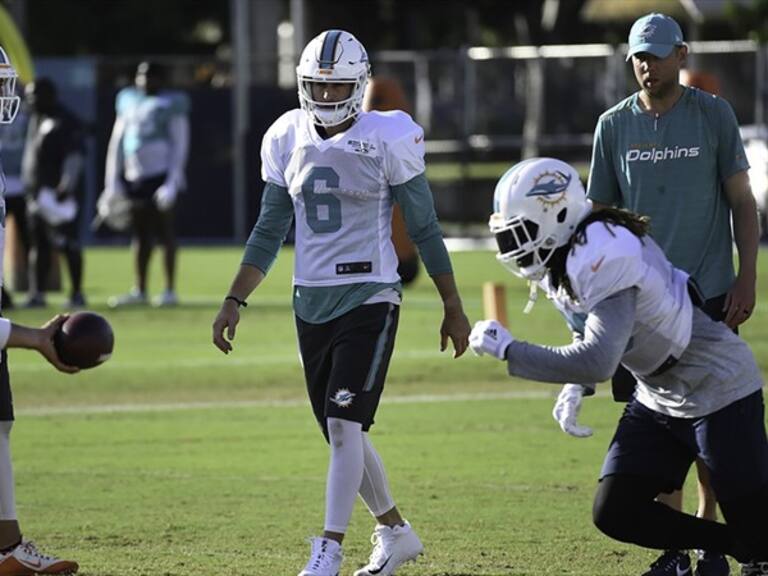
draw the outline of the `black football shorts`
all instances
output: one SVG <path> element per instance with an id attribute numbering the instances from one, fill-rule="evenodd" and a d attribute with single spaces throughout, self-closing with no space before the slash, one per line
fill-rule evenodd
<path id="1" fill-rule="evenodd" d="M 393 350 L 399 315 L 399 306 L 389 303 L 377 303 L 359 306 L 347 313 L 326 323 L 310 324 L 296 317 L 298 337 L 308 393 L 315 417 L 327 438 L 327 418 L 332 417 L 361 423 L 364 431 L 368 430 L 373 423 Z"/>

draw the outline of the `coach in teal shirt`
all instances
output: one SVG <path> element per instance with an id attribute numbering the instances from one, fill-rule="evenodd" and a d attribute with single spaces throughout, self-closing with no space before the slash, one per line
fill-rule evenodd
<path id="1" fill-rule="evenodd" d="M 678 76 L 688 53 L 678 26 L 670 17 L 651 13 L 641 27 L 632 27 L 638 38 L 630 40 L 630 53 L 636 78 L 641 89 L 604 113 L 599 119 L 595 134 L 588 193 L 598 209 L 603 205 L 616 205 L 650 217 L 652 234 L 673 264 L 691 274 L 699 285 L 706 299 L 716 301 L 730 326 L 735 327 L 747 319 L 754 308 L 758 235 L 757 213 L 747 174 L 748 166 L 735 115 L 727 101 L 714 95 L 678 84 Z M 732 244 L 735 235 L 739 258 L 738 276 L 734 272 Z"/>

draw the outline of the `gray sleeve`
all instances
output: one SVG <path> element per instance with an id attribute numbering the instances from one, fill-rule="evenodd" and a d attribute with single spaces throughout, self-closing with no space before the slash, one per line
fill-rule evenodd
<path id="1" fill-rule="evenodd" d="M 602 301 L 587 315 L 583 338 L 575 337 L 571 345 L 559 347 L 542 346 L 514 340 L 507 350 L 508 374 L 532 380 L 554 383 L 574 383 L 588 385 L 607 380 L 613 375 L 628 344 L 635 318 L 636 302 L 636 288 L 630 288 L 619 292 Z"/>
<path id="2" fill-rule="evenodd" d="M 390 187 L 394 199 L 400 206 L 409 236 L 416 245 L 429 275 L 434 276 L 453 272 L 449 256 L 443 240 L 442 233 L 435 212 L 433 198 L 426 176 L 422 173 L 402 184 Z"/>
<path id="3" fill-rule="evenodd" d="M 289 230 L 294 211 L 292 201 L 286 188 L 271 182 L 267 182 L 263 191 L 260 214 L 246 243 L 242 264 L 248 264 L 256 267 L 266 274 L 272 265 L 282 244 Z"/>

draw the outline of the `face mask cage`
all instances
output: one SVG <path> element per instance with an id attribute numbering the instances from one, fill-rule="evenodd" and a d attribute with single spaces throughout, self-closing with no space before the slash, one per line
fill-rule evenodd
<path id="1" fill-rule="evenodd" d="M 523 278 L 531 280 L 540 280 L 546 273 L 545 266 L 554 251 L 554 238 L 539 238 L 540 226 L 534 222 L 522 217 L 516 217 L 506 222 L 504 226 L 493 230 L 499 251 L 496 256 L 500 263 L 517 276 Z"/>
<path id="2" fill-rule="evenodd" d="M 8 124 L 13 122 L 19 110 L 20 102 L 20 97 L 16 95 L 16 74 L 8 75 L 7 69 L 4 71 L 0 69 L 0 124 Z"/>
<path id="3" fill-rule="evenodd" d="M 300 88 L 299 93 L 301 106 L 303 110 L 309 114 L 313 123 L 325 127 L 336 126 L 357 115 L 361 108 L 366 77 L 355 80 L 335 80 L 331 81 L 324 79 L 311 78 L 299 76 L 299 83 Z M 312 94 L 312 85 L 316 83 L 334 83 L 347 84 L 352 86 L 349 98 L 336 102 L 327 102 L 315 100 Z"/>

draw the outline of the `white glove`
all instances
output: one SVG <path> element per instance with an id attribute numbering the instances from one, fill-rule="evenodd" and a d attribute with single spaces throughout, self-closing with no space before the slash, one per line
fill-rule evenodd
<path id="1" fill-rule="evenodd" d="M 476 355 L 481 356 L 485 353 L 490 354 L 501 360 L 505 359 L 508 346 L 512 343 L 514 339 L 506 328 L 495 320 L 485 320 L 476 322 L 474 327 L 471 332 L 469 339 L 469 346 Z"/>
<path id="2" fill-rule="evenodd" d="M 32 213 L 39 212 L 40 216 L 51 226 L 57 226 L 74 220 L 77 214 L 78 206 L 76 200 L 71 196 L 66 196 L 63 200 L 59 200 L 57 192 L 53 189 L 49 187 L 42 187 L 39 192 L 32 210 L 30 210 Z"/>
<path id="3" fill-rule="evenodd" d="M 126 196 L 122 188 L 110 188 L 104 190 L 98 200 L 97 205 L 97 227 L 102 222 L 106 223 L 109 227 L 118 232 L 127 230 L 131 224 L 131 202 Z"/>
<path id="4" fill-rule="evenodd" d="M 157 208 L 162 211 L 170 210 L 174 205 L 177 195 L 178 190 L 175 184 L 166 182 L 157 189 L 154 195 L 154 198 Z"/>
<path id="5" fill-rule="evenodd" d="M 584 390 L 583 386 L 576 384 L 565 384 L 560 393 L 553 409 L 552 415 L 559 424 L 563 431 L 575 437 L 583 438 L 593 435 L 593 430 L 586 426 L 578 425 L 577 420 L 581 406 Z"/>

